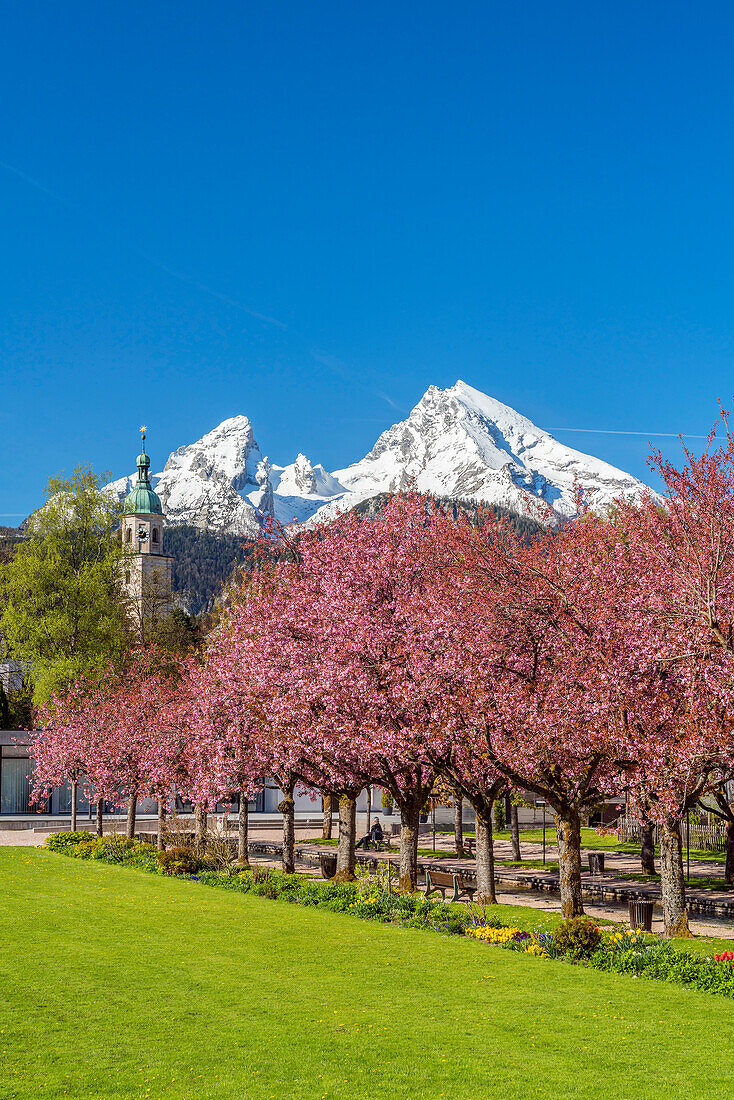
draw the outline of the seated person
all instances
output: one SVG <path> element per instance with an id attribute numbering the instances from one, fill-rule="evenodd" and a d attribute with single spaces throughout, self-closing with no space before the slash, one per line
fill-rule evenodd
<path id="1" fill-rule="evenodd" d="M 383 831 L 378 819 L 375 818 L 369 833 L 362 837 L 356 844 L 356 848 L 364 847 L 365 849 L 369 848 L 371 844 L 377 845 L 383 841 L 384 837 Z"/>

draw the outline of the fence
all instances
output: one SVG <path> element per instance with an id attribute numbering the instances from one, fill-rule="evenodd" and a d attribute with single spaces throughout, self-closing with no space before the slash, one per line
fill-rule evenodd
<path id="1" fill-rule="evenodd" d="M 701 851 L 720 852 L 725 851 L 726 845 L 726 827 L 722 825 L 707 825 L 691 822 L 690 829 L 690 848 Z M 613 828 L 620 840 L 628 841 L 637 843 L 641 843 L 641 831 L 639 821 L 631 817 L 620 817 Z M 687 826 L 685 820 L 681 824 L 682 844 L 688 846 Z M 655 843 L 659 843 L 659 831 L 656 826 L 654 833 Z"/>

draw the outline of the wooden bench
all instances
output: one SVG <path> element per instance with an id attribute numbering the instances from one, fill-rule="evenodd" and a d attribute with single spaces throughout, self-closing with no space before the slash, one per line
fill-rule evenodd
<path id="1" fill-rule="evenodd" d="M 474 854 L 475 846 L 475 840 L 472 838 L 464 838 L 463 843 L 464 849 L 470 856 Z"/>
<path id="2" fill-rule="evenodd" d="M 378 851 L 393 850 L 392 837 L 385 833 L 384 832 L 382 841 L 374 841 L 368 840 L 363 846 L 364 850 L 372 849 Z"/>
<path id="3" fill-rule="evenodd" d="M 426 870 L 426 887 L 425 892 L 426 898 L 434 893 L 440 892 L 445 901 L 446 890 L 453 890 L 452 901 L 457 902 L 463 898 L 472 899 L 476 888 L 465 883 L 462 873 L 454 873 L 431 870 Z"/>

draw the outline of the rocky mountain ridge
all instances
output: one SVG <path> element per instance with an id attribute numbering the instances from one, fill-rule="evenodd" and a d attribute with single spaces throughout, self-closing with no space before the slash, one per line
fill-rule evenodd
<path id="1" fill-rule="evenodd" d="M 281 524 L 312 524 L 376 496 L 412 487 L 435 495 L 497 505 L 548 525 L 574 516 L 578 490 L 593 509 L 605 509 L 620 495 L 639 497 L 649 490 L 637 479 L 600 460 L 567 447 L 518 412 L 460 381 L 446 390 L 431 386 L 407 418 L 383 432 L 370 452 L 359 461 L 332 474 L 302 454 L 286 467 L 271 463 L 256 441 L 251 421 L 243 414 L 227 419 L 196 442 L 177 448 L 152 480 L 170 524 L 185 524 L 218 534 L 256 536 L 271 516 Z M 122 498 L 130 490 L 134 475 L 114 481 L 108 488 Z"/>

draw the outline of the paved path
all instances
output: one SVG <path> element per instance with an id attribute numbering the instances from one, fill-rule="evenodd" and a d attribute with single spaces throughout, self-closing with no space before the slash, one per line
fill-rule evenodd
<path id="1" fill-rule="evenodd" d="M 660 884 L 613 878 L 608 875 L 592 875 L 587 872 L 581 875 L 586 911 L 594 918 L 627 921 L 629 898 L 634 897 L 660 901 Z M 498 898 L 504 903 L 526 905 L 553 911 L 560 911 L 558 874 L 537 868 L 505 867 L 497 865 L 496 872 Z M 686 893 L 691 928 L 697 934 L 729 939 L 734 938 L 734 890 L 713 891 L 689 887 Z M 449 871 L 461 871 L 471 880 L 476 874 L 475 859 L 454 860 L 447 858 L 422 857 L 418 860 L 421 871 L 434 867 Z M 316 864 L 319 850 L 334 853 L 334 848 L 301 845 L 300 859 Z M 639 867 L 639 859 L 620 853 L 609 853 L 620 857 L 620 862 L 613 867 L 622 874 L 631 866 Z M 495 854 L 497 859 L 508 858 L 511 854 L 509 841 L 495 841 Z M 369 859 L 397 862 L 397 852 L 369 852 Z M 655 907 L 652 929 L 662 932 L 662 921 L 659 906 Z M 542 854 L 542 847 L 528 843 L 521 846 L 526 858 L 535 858 L 533 848 L 537 846 Z M 711 867 L 717 875 L 724 877 L 721 864 L 701 862 L 695 866 Z M 274 839 L 271 833 L 267 841 L 273 846 Z M 609 867 L 616 861 L 606 861 L 605 868 Z M 690 869 L 695 874 L 693 860 Z"/>

